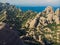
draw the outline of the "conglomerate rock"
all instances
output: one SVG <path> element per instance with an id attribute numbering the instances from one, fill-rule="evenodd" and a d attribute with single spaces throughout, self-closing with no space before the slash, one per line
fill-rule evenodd
<path id="1" fill-rule="evenodd" d="M 47 40 L 48 40 L 52 42 L 53 41 L 54 42 L 53 36 L 54 38 L 55 31 L 51 31 L 55 29 L 56 31 L 57 29 L 56 28 L 58 28 L 58 26 L 56 27 L 56 25 L 54 29 L 54 25 L 55 23 L 57 24 L 55 25 L 60 24 L 60 9 L 59 8 L 54 12 L 52 7 L 50 6 L 47 7 L 47 9 L 46 7 L 44 11 L 37 14 L 34 19 L 31 19 L 27 21 L 29 25 L 30 26 L 26 26 L 30 28 L 28 29 L 32 29 L 27 31 L 29 32 L 27 34 L 33 37 L 33 38 L 41 43 L 43 44 L 41 45 L 45 45 L 44 41 L 42 40 L 44 36 Z M 26 22 L 26 24 L 27 24 L 27 23 Z M 41 36 L 42 36 L 42 37 L 41 38 Z M 57 41 L 58 41 L 58 40 L 57 39 Z M 55 42 L 56 42 L 56 41 L 55 40 Z M 59 28 L 60 28 L 60 27 L 59 27 Z"/>

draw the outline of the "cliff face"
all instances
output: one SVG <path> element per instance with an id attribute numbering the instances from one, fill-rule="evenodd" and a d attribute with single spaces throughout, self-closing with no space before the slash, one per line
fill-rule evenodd
<path id="1" fill-rule="evenodd" d="M 26 23 L 26 25 L 25 25 L 26 28 L 29 28 L 28 31 L 27 31 L 28 33 L 27 34 L 28 36 L 32 36 L 33 38 L 42 43 L 43 45 L 45 44 L 44 41 L 42 40 L 42 38 L 44 36 L 45 38 L 48 39 L 49 41 L 52 41 L 52 42 L 57 42 L 57 43 L 60 43 L 59 39 L 60 40 L 59 37 L 57 37 L 57 34 L 59 36 L 60 33 L 59 32 L 60 32 L 60 9 L 59 8 L 58 9 L 57 8 L 55 12 L 53 11 L 53 8 L 51 6 L 48 6 L 47 8 L 46 7 L 44 11 L 37 14 L 34 19 L 30 19 L 30 20 L 28 20 L 28 23 Z M 54 36 L 55 34 L 56 36 Z M 50 42 L 50 44 L 52 43 Z M 33 35 L 35 35 L 33 36 Z M 37 36 L 37 35 L 39 35 Z M 58 32 L 59 31 L 59 32 Z M 56 38 L 55 37 L 56 37 Z M 58 39 L 57 38 L 58 38 Z M 48 43 L 48 42 L 47 42 Z"/>

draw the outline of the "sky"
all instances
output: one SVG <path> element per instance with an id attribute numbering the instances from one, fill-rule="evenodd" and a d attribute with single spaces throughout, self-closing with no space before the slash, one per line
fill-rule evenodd
<path id="1" fill-rule="evenodd" d="M 56 6 L 60 7 L 60 2 L 59 4 L 60 0 L 0 0 L 0 2 L 6 3 L 6 2 L 14 5 L 27 6 Z"/>

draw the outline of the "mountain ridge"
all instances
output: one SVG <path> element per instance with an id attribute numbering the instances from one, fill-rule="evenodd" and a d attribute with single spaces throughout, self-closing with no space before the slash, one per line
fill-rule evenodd
<path id="1" fill-rule="evenodd" d="M 21 38 L 25 44 L 30 45 L 57 45 L 58 44 L 59 45 L 60 43 L 60 37 L 59 39 L 60 33 L 60 9 L 59 8 L 55 11 L 54 12 L 53 7 L 49 6 L 44 9 L 43 11 L 38 13 L 30 10 L 24 12 L 24 11 L 19 8 L 17 8 L 13 5 L 11 5 L 7 3 L 0 3 L 0 22 L 4 22 L 5 23 L 8 25 L 9 25 L 10 32 L 12 30 L 18 32 L 16 33 L 20 36 L 20 40 Z M 1 24 L 0 24 L 1 27 L 3 25 Z M 6 28 L 7 30 L 9 29 L 7 28 Z M 5 28 L 4 26 L 3 28 Z"/>

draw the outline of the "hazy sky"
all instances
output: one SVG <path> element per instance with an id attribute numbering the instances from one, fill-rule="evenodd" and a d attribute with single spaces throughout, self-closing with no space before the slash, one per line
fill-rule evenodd
<path id="1" fill-rule="evenodd" d="M 59 4 L 60 0 L 0 0 L 0 2 L 5 2 L 3 3 L 7 2 L 11 4 L 23 6 L 49 6 L 47 5 L 54 6 L 59 6 L 60 8 L 60 2 Z"/>

